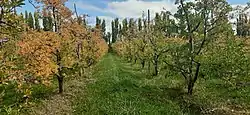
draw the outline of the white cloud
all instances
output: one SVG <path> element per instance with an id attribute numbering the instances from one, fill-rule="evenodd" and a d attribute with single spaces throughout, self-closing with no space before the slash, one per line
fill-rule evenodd
<path id="1" fill-rule="evenodd" d="M 77 1 L 76 3 L 77 7 L 81 8 L 82 9 L 86 9 L 92 11 L 103 12 L 103 9 L 100 8 L 90 4 L 86 4 L 81 1 Z"/>
<path id="2" fill-rule="evenodd" d="M 117 2 L 119 1 L 108 2 L 106 7 L 104 8 L 100 8 L 96 6 L 90 4 L 86 4 L 80 1 L 76 2 L 77 6 L 82 9 L 98 12 L 106 14 L 103 16 L 99 16 L 99 18 L 104 19 L 106 20 L 107 30 L 107 31 L 111 31 L 111 21 L 116 17 L 120 19 L 129 18 L 137 18 L 142 17 L 144 11 L 146 13 L 149 8 L 152 17 L 154 17 L 156 12 L 160 12 L 163 11 L 163 8 L 173 13 L 177 11 L 177 6 L 175 5 L 173 0 L 169 0 L 153 1 L 134 0 L 126 0 L 128 1 L 123 1 Z M 91 23 L 89 24 L 93 25 L 95 24 L 91 24 L 95 21 L 90 21 Z M 90 20 L 95 19 L 93 18 L 87 18 Z"/>
<path id="3" fill-rule="evenodd" d="M 115 16 L 113 17 L 126 18 L 137 18 L 142 16 L 143 11 L 146 12 L 149 8 L 153 17 L 156 12 L 164 11 L 163 10 L 164 7 L 167 11 L 174 12 L 178 11 L 177 10 L 177 8 L 173 1 L 174 0 L 170 0 L 152 1 L 134 0 L 126 0 L 128 1 L 123 1 L 117 2 L 119 1 L 108 2 L 106 8 L 100 8 L 96 6 L 90 4 L 86 4 L 82 2 L 79 1 L 75 4 L 77 4 L 79 8 L 94 11 L 105 13 L 105 14 Z"/>
<path id="4" fill-rule="evenodd" d="M 154 1 L 134 0 L 127 0 L 125 1 L 119 1 L 107 2 L 107 3 L 105 8 L 101 8 L 90 4 L 86 4 L 80 1 L 77 2 L 78 7 L 82 9 L 88 10 L 96 12 L 99 12 L 104 14 L 103 16 L 99 16 L 99 18 L 104 19 L 106 20 L 107 32 L 111 31 L 111 21 L 116 17 L 120 19 L 120 21 L 125 18 L 137 18 L 142 17 L 144 11 L 146 14 L 148 9 L 149 9 L 151 13 L 151 17 L 154 17 L 156 12 L 158 12 L 163 11 L 163 7 L 166 10 L 172 12 L 170 13 L 174 13 L 177 11 L 177 7 L 174 3 L 175 0 L 164 0 Z M 95 17 L 90 17 L 89 20 L 91 20 L 89 24 L 94 25 L 95 21 Z M 239 4 L 235 4 L 231 6 L 234 8 L 238 5 L 242 7 L 247 6 L 245 5 Z M 232 18 L 234 19 L 230 19 L 231 24 L 236 22 L 236 18 Z M 237 17 L 237 13 L 233 12 L 232 13 L 236 14 L 235 16 Z M 235 28 L 235 25 L 233 25 L 233 28 Z M 193 1 L 195 0 L 191 0 L 189 1 Z"/>
<path id="5" fill-rule="evenodd" d="M 151 1 L 133 0 L 127 0 L 129 1 L 117 2 L 112 2 L 108 3 L 107 8 L 104 10 L 111 13 L 121 18 L 137 18 L 142 16 L 143 11 L 146 12 L 149 8 L 153 17 L 156 12 L 164 11 L 163 10 L 163 8 L 171 12 L 173 12 L 177 11 L 177 7 L 175 6 L 174 2 L 170 0 L 155 1 Z"/>

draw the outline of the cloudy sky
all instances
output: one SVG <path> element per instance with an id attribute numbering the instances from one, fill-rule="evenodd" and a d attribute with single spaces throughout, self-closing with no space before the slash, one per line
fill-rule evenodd
<path id="1" fill-rule="evenodd" d="M 155 14 L 155 12 L 159 12 L 160 11 L 164 8 L 169 11 L 174 12 L 176 11 L 176 7 L 174 4 L 174 0 L 68 0 L 67 4 L 66 5 L 71 8 L 73 8 L 73 4 L 76 3 L 79 14 L 87 14 L 91 17 L 88 18 L 88 22 L 91 26 L 95 24 L 95 17 L 97 16 L 101 18 L 106 20 L 107 25 L 110 25 L 112 19 L 116 17 L 121 18 L 119 19 L 126 18 L 137 18 L 142 16 L 143 11 L 147 11 L 147 9 L 151 9 L 151 14 Z M 242 5 L 246 4 L 249 0 L 228 0 L 229 3 L 233 5 Z M 26 4 L 25 8 L 22 8 L 21 11 L 22 12 L 25 10 L 34 11 L 34 9 L 26 0 Z"/>

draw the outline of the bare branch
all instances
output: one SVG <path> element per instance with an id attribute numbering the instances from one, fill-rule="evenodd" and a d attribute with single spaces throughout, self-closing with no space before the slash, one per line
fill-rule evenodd
<path id="1" fill-rule="evenodd" d="M 31 1 L 33 0 L 28 0 L 29 3 L 36 9 L 37 8 L 33 2 Z"/>

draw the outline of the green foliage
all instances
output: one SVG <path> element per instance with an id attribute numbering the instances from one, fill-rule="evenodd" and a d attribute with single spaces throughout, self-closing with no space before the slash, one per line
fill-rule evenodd
<path id="1" fill-rule="evenodd" d="M 243 7 L 241 6 L 237 6 L 237 8 L 235 10 L 237 13 L 234 14 L 238 15 L 236 24 L 236 32 L 238 36 L 249 36 L 250 34 L 249 30 L 250 26 L 250 20 L 248 16 L 247 15 L 247 11 L 250 7 L 249 8 L 249 3 L 248 5 Z"/>
<path id="2" fill-rule="evenodd" d="M 27 23 L 29 27 L 34 29 L 34 21 L 32 13 L 30 12 L 28 16 Z"/>
<path id="3" fill-rule="evenodd" d="M 13 34 L 11 35 L 15 34 L 19 33 L 18 32 L 22 30 L 22 28 L 20 26 L 21 20 L 20 15 L 19 17 L 16 13 L 16 11 L 15 9 L 22 6 L 23 4 L 24 6 L 24 0 L 15 0 L 13 1 L 3 0 L 1 1 L 0 2 L 1 9 L 0 18 L 0 27 L 1 25 L 0 31 L 0 35 L 2 34 L 6 34 L 8 35 Z"/>
<path id="4" fill-rule="evenodd" d="M 112 33 L 106 31 L 106 21 L 96 17 L 96 28 L 87 27 L 85 19 L 73 19 L 71 11 L 62 4 L 60 0 L 51 0 L 52 2 L 45 0 L 36 0 L 43 5 L 39 8 L 44 10 L 42 17 L 36 11 L 34 15 L 25 11 L 25 14 L 16 15 L 16 8 L 23 5 L 24 0 L 2 0 L 0 3 L 1 8 L 0 21 L 0 37 L 5 38 L 9 38 L 5 44 L 6 39 L 2 39 L 0 53 L 0 102 L 0 114 L 17 114 L 22 111 L 23 105 L 27 106 L 28 100 L 35 101 L 50 96 L 52 89 L 39 84 L 43 82 L 48 85 L 55 75 L 58 79 L 59 93 L 63 92 L 64 77 L 76 75 L 82 77 L 85 70 L 91 69 L 92 65 L 98 64 L 93 73 L 94 77 L 86 81 L 96 81 L 87 84 L 83 94 L 80 90 L 76 88 L 77 92 L 74 109 L 76 114 L 191 114 L 220 114 L 220 113 L 231 114 L 247 113 L 242 110 L 250 107 L 249 87 L 250 83 L 249 73 L 250 69 L 249 65 L 250 61 L 249 53 L 250 43 L 248 38 L 240 39 L 233 35 L 233 30 L 228 18 L 229 12 L 233 10 L 226 0 L 202 0 L 198 1 L 176 0 L 176 4 L 178 7 L 176 14 L 172 14 L 168 11 L 159 12 L 152 18 L 149 10 L 147 18 L 129 19 L 123 19 L 122 24 L 117 17 L 111 23 L 112 29 Z M 249 28 L 250 20 L 242 9 L 238 17 L 237 24 L 237 35 L 242 36 L 246 36 L 250 35 Z M 113 55 L 109 54 L 99 63 L 97 63 L 107 51 L 108 47 L 106 43 L 109 43 L 109 48 L 131 64 L 123 62 Z M 29 31 L 20 37 L 18 32 L 23 32 L 25 22 L 33 31 Z M 39 20 L 41 17 L 43 21 L 43 30 L 40 30 Z M 150 76 L 152 71 L 154 76 Z M 17 39 L 21 42 L 16 43 Z M 249 6 L 243 9 L 249 9 Z"/>
<path id="5" fill-rule="evenodd" d="M 150 65 L 152 63 L 154 70 L 154 75 L 158 75 L 160 66 L 165 64 L 174 70 L 178 71 L 182 76 L 187 83 L 184 83 L 187 87 L 189 95 L 192 95 L 195 84 L 200 75 L 202 64 L 200 57 L 205 56 L 206 50 L 209 44 L 217 44 L 214 42 L 222 36 L 227 37 L 232 37 L 232 30 L 227 16 L 231 10 L 231 6 L 224 0 L 206 1 L 207 0 L 195 2 L 181 0 L 177 2 L 178 7 L 178 11 L 173 15 L 174 20 L 170 19 L 171 13 L 167 11 L 157 13 L 152 23 L 150 18 L 150 14 L 149 10 L 147 20 L 149 21 L 144 21 L 145 28 L 141 32 L 141 19 L 138 20 L 138 25 L 136 25 L 136 21 L 129 19 L 128 30 L 123 36 L 124 39 L 115 45 L 114 46 L 119 55 L 122 55 L 130 61 L 136 63 L 138 59 L 141 61 L 142 67 L 144 67 L 146 61 L 148 61 L 148 68 L 151 68 Z M 175 39 L 176 40 L 172 37 L 180 37 Z M 112 27 L 115 27 L 114 23 Z"/>
<path id="6" fill-rule="evenodd" d="M 96 18 L 96 27 L 100 28 L 102 26 L 101 23 L 101 18 L 100 20 L 97 16 Z"/>
<path id="7" fill-rule="evenodd" d="M 210 47 L 208 53 L 202 57 L 202 61 L 204 65 L 203 73 L 210 73 L 205 75 L 207 76 L 205 77 L 214 78 L 219 78 L 223 79 L 233 86 L 234 87 L 235 87 L 240 84 L 244 84 L 248 82 L 250 80 L 247 76 L 249 75 L 250 68 L 249 64 L 248 64 L 250 60 L 249 55 L 244 51 L 245 45 L 244 47 L 244 42 L 245 41 L 234 38 L 226 38 L 226 36 L 223 40 L 222 38 L 219 44 L 218 42 L 219 45 L 215 46 L 214 45 Z"/>
<path id="8" fill-rule="evenodd" d="M 39 30 L 40 28 L 39 17 L 39 13 L 38 12 L 34 12 L 34 17 L 35 25 L 35 29 Z"/>
<path id="9" fill-rule="evenodd" d="M 25 17 L 25 22 L 28 23 L 28 18 L 29 18 L 27 9 L 25 12 L 25 16 L 24 19 Z"/>
<path id="10" fill-rule="evenodd" d="M 119 20 L 117 17 L 115 20 L 111 22 L 112 30 L 112 43 L 115 43 L 117 41 L 119 33 Z"/>
<path id="11" fill-rule="evenodd" d="M 44 26 L 43 30 L 46 31 L 53 31 L 53 20 L 51 16 L 52 15 L 47 15 L 49 16 L 43 16 L 43 28 Z"/>

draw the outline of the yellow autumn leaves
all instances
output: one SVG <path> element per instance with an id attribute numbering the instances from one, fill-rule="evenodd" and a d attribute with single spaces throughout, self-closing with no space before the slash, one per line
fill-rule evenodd
<path id="1" fill-rule="evenodd" d="M 29 72 L 35 75 L 36 76 L 43 77 L 41 78 L 45 81 L 49 79 L 50 75 L 57 72 L 57 67 L 55 62 L 54 61 L 54 54 L 56 50 L 60 47 L 60 38 L 56 33 L 50 32 L 42 32 L 30 31 L 25 33 L 22 35 L 22 39 L 19 43 L 18 41 L 18 46 L 20 46 L 20 48 L 18 52 L 25 60 L 25 72 Z"/>
<path id="2" fill-rule="evenodd" d="M 86 68 L 97 62 L 101 57 L 105 55 L 108 50 L 108 46 L 102 38 L 101 33 L 96 30 L 92 32 L 88 31 L 85 27 L 74 23 L 73 24 L 69 24 L 61 27 L 68 27 L 66 28 L 62 28 L 60 34 L 54 32 L 34 31 L 29 31 L 22 34 L 21 39 L 18 43 L 19 48 L 18 53 L 24 60 L 25 66 L 24 72 L 33 74 L 35 78 L 39 79 L 43 83 L 48 84 L 51 79 L 53 75 L 57 74 L 59 66 L 58 63 L 59 63 L 64 67 L 71 68 L 74 64 L 79 63 Z M 57 63 L 56 53 L 58 50 L 60 53 L 61 61 Z M 80 49 L 79 54 L 80 52 L 80 58 L 77 57 L 77 50 Z M 77 47 L 79 44 L 80 43 L 80 47 Z"/>

